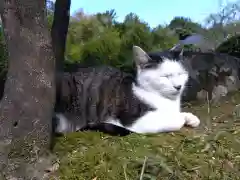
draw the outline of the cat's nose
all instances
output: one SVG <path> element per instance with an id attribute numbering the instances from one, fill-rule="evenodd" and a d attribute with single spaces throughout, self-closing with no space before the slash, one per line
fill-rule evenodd
<path id="1" fill-rule="evenodd" d="M 180 90 L 182 86 L 180 85 L 176 86 L 174 86 L 175 89 L 179 91 Z"/>

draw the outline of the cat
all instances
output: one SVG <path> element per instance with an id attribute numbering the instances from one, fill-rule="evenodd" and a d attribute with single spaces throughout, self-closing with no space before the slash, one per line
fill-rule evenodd
<path id="1" fill-rule="evenodd" d="M 137 46 L 133 46 L 133 57 L 136 68 L 135 75 L 128 74 L 112 67 L 105 66 L 97 67 L 80 68 L 75 72 L 71 73 L 63 79 L 62 88 L 62 94 L 58 104 L 63 107 L 60 112 L 56 112 L 54 119 L 53 126 L 56 133 L 64 133 L 82 130 L 93 130 L 108 131 L 113 134 L 117 131 L 126 135 L 130 133 L 137 133 L 142 134 L 166 132 L 178 131 L 185 125 L 193 127 L 199 126 L 200 122 L 198 117 L 189 112 L 181 112 L 181 97 L 189 77 L 188 72 L 184 67 L 181 60 L 181 54 L 177 57 L 172 57 L 170 53 L 161 57 L 156 58 L 152 58 L 143 50 Z"/>

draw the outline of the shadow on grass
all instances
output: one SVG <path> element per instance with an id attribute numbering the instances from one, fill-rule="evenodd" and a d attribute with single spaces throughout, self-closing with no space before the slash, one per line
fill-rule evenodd
<path id="1" fill-rule="evenodd" d="M 201 126 L 197 129 L 183 128 L 180 132 L 172 133 L 165 133 L 154 135 L 142 135 L 134 134 L 124 137 L 114 137 L 95 132 L 83 132 L 73 133 L 65 137 L 59 138 L 54 150 L 60 159 L 60 167 L 58 171 L 61 180 L 73 180 L 77 179 L 82 180 L 110 180 L 134 180 L 138 179 L 147 180 L 158 180 L 171 179 L 175 180 L 202 179 L 233 179 L 235 180 L 240 179 L 240 124 L 238 112 L 236 106 L 240 101 L 240 93 L 236 93 L 224 98 L 217 104 L 211 105 L 195 103 L 189 104 L 183 109 L 192 112 L 199 116 L 201 120 Z"/>

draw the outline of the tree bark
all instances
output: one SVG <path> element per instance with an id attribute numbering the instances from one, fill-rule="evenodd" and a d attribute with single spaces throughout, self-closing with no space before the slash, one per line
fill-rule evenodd
<path id="1" fill-rule="evenodd" d="M 56 0 L 55 5 L 54 18 L 52 26 L 51 33 L 53 48 L 54 53 L 56 61 L 56 66 L 57 70 L 62 71 L 63 69 L 64 61 L 65 47 L 68 30 L 70 15 L 70 8 L 71 0 Z"/>
<path id="2" fill-rule="evenodd" d="M 51 39 L 47 27 L 46 13 L 45 8 L 46 6 L 45 1 L 37 0 L 1 0 L 0 5 L 0 12 L 3 24 L 4 33 L 9 54 L 9 67 L 4 90 L 4 95 L 0 104 L 0 171 L 2 178 L 9 179 L 42 179 L 45 165 L 41 166 L 42 162 L 47 162 L 47 158 L 43 159 L 47 154 L 50 145 L 51 131 L 51 120 L 53 108 L 55 101 L 55 62 L 51 45 Z"/>
<path id="3" fill-rule="evenodd" d="M 70 8 L 71 0 L 56 0 L 55 5 L 54 18 L 51 31 L 52 42 L 54 54 L 56 61 L 56 87 L 57 91 L 56 98 L 56 104 L 58 103 L 61 93 L 62 74 L 64 66 L 64 64 L 65 56 L 64 58 L 66 42 L 68 30 L 70 15 Z M 63 109 L 58 109 L 61 107 L 55 106 L 55 111 L 60 111 Z"/>

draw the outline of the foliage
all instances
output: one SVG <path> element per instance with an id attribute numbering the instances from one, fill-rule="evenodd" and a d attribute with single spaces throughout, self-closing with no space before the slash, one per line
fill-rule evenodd
<path id="1" fill-rule="evenodd" d="M 129 13 L 121 23 L 116 20 L 117 15 L 114 10 L 107 10 L 106 12 L 93 14 L 87 14 L 81 9 L 71 17 L 66 45 L 66 51 L 65 55 L 66 63 L 82 63 L 89 66 L 103 64 L 111 65 L 126 71 L 131 71 L 133 62 L 132 61 L 132 46 L 135 45 L 141 46 L 146 51 L 160 51 L 168 49 L 174 46 L 179 40 L 192 33 L 199 33 L 208 38 L 210 42 L 207 47 L 217 47 L 224 39 L 226 33 L 233 35 L 240 30 L 240 26 L 239 22 L 236 22 L 236 18 L 232 18 L 233 22 L 225 13 L 225 23 L 220 23 L 220 21 L 223 10 L 220 10 L 219 13 L 211 14 L 206 18 L 206 20 L 209 26 L 207 28 L 200 24 L 191 20 L 189 17 L 174 17 L 172 21 L 167 25 L 159 25 L 156 27 L 150 27 L 147 22 L 142 21 L 139 16 L 133 13 Z M 49 30 L 50 30 L 53 21 L 54 5 L 53 1 L 47 0 L 47 18 Z M 0 47 L 0 71 L 6 66 L 6 51 L 1 42 Z M 239 6 L 233 4 L 226 6 L 224 12 L 228 11 L 229 16 L 231 16 L 238 11 Z M 232 5 L 235 9 L 231 10 Z M 0 35 L 1 40 L 0 41 L 3 42 L 2 38 Z"/>
<path id="2" fill-rule="evenodd" d="M 240 58 L 240 35 L 236 35 L 238 36 L 234 36 L 229 38 L 225 41 L 218 47 L 217 47 L 216 51 L 218 52 L 222 52 L 227 53 L 234 56 L 234 55 Z"/>
<path id="3" fill-rule="evenodd" d="M 181 39 L 185 36 L 194 33 L 201 33 L 205 30 L 204 29 L 200 24 L 193 22 L 190 18 L 180 17 L 176 17 L 170 22 L 169 27 L 170 28 L 174 30 L 176 30 L 175 31 L 179 37 L 179 39 Z"/>
<path id="4" fill-rule="evenodd" d="M 132 46 L 136 45 L 140 46 L 147 51 L 156 50 L 161 50 L 171 48 L 176 43 L 178 39 L 175 34 L 171 34 L 171 30 L 169 28 L 160 26 L 152 30 L 147 23 L 143 21 L 135 14 L 131 13 L 126 16 L 123 22 L 118 22 L 115 20 L 116 14 L 114 10 L 111 10 L 101 14 L 99 12 L 95 15 L 88 15 L 81 11 L 77 12 L 72 18 L 70 24 L 68 36 L 66 58 L 72 62 L 80 62 L 89 65 L 105 64 L 114 66 L 125 70 L 132 66 Z"/>
<path id="5" fill-rule="evenodd" d="M 133 13 L 129 13 L 122 22 L 116 21 L 117 14 L 113 9 L 102 13 L 92 14 L 86 14 L 82 9 L 74 14 L 71 18 L 69 29 L 67 42 L 66 59 L 69 63 L 78 62 L 89 65 L 94 65 L 105 64 L 114 66 L 122 69 L 126 71 L 131 71 L 132 65 L 132 46 L 137 45 L 141 47 L 146 51 L 160 51 L 168 49 L 174 46 L 179 40 L 184 38 L 186 35 L 194 33 L 199 33 L 206 37 L 210 41 L 206 47 L 213 48 L 223 41 L 224 37 L 222 34 L 222 29 L 229 34 L 234 34 L 238 28 L 240 30 L 240 24 L 235 22 L 228 21 L 228 24 L 224 24 L 221 29 L 215 27 L 214 25 L 206 27 L 194 21 L 187 17 L 175 17 L 167 26 L 159 25 L 156 27 L 150 27 L 147 22 L 142 21 L 139 16 Z M 211 13 L 207 19 L 211 19 Z"/>

